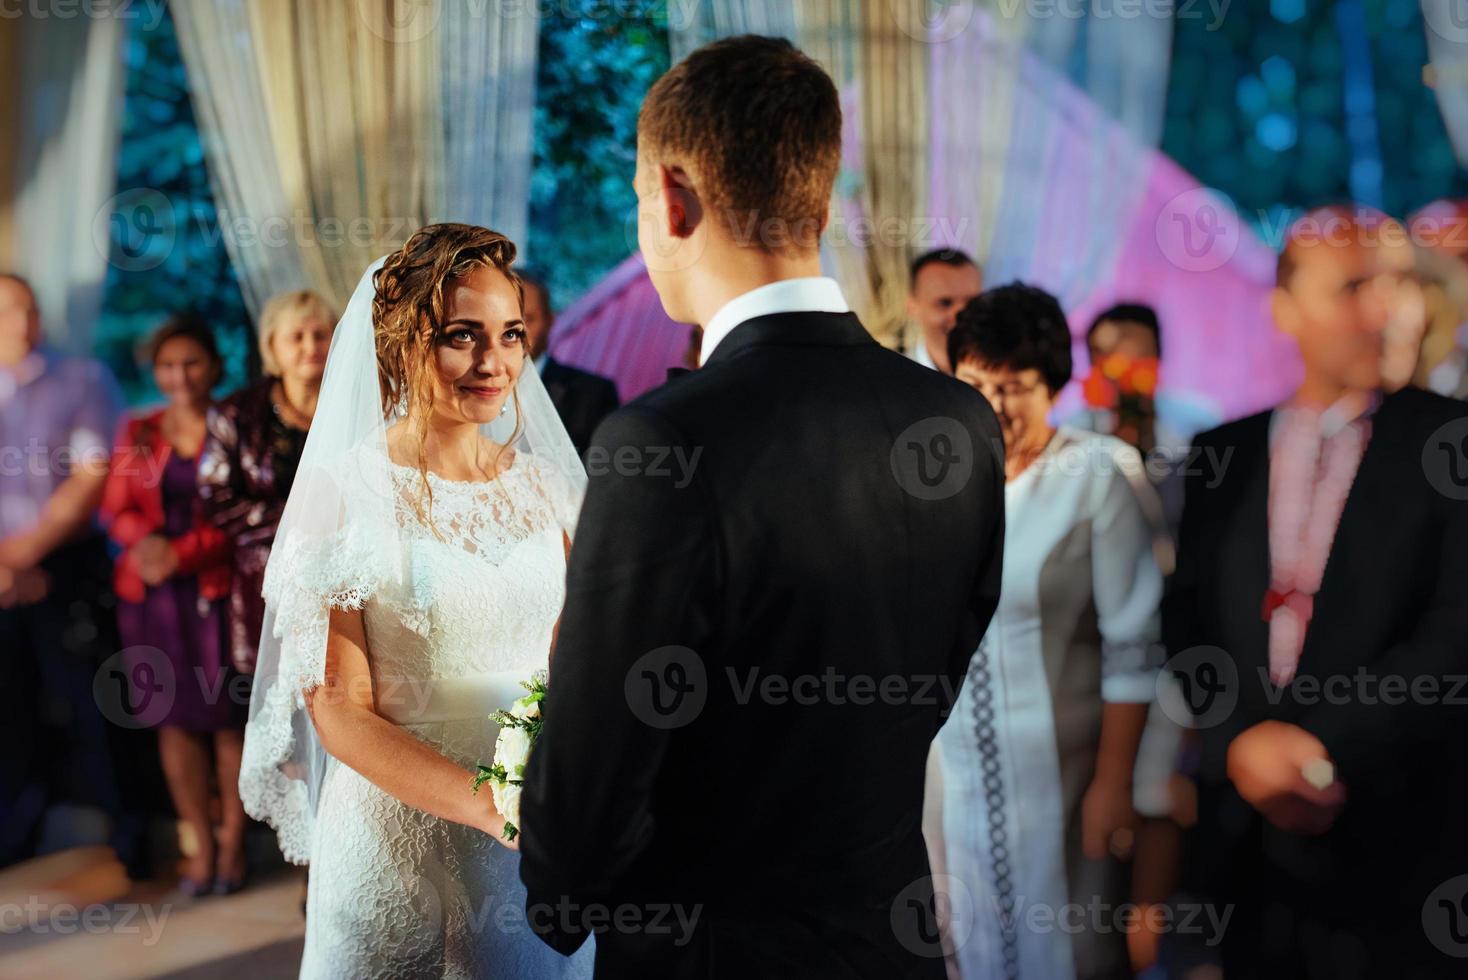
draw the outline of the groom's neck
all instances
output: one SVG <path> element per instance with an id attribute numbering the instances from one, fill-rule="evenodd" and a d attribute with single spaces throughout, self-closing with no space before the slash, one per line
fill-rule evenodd
<path id="1" fill-rule="evenodd" d="M 711 318 L 728 302 L 759 287 L 783 280 L 822 276 L 819 251 L 815 249 L 794 252 L 776 253 L 726 242 L 716 247 L 711 244 L 700 261 L 690 270 L 689 293 L 696 323 L 706 326 Z"/>

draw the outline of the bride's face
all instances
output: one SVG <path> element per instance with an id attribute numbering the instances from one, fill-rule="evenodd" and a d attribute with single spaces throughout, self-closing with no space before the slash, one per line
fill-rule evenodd
<path id="1" fill-rule="evenodd" d="M 521 374 L 526 356 L 526 335 L 518 292 L 504 274 L 492 267 L 480 266 L 467 276 L 447 286 L 445 296 L 445 324 L 433 344 L 435 413 L 455 422 L 483 424 L 498 419 Z"/>

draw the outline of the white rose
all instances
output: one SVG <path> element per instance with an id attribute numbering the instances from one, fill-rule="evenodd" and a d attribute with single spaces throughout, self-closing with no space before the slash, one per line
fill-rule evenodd
<path id="1" fill-rule="evenodd" d="M 525 729 L 506 727 L 501 729 L 496 741 L 495 762 L 503 767 L 511 778 L 517 778 L 517 767 L 523 766 L 527 760 L 531 744 L 529 734 Z"/>
<path id="2" fill-rule="evenodd" d="M 518 828 L 520 824 L 520 809 L 521 787 L 517 785 L 507 784 L 493 784 L 493 793 L 495 805 L 500 814 L 505 820 Z"/>
<path id="3" fill-rule="evenodd" d="M 541 713 L 540 701 L 528 702 L 528 698 L 521 698 L 512 705 L 510 713 L 515 717 L 527 720 L 539 717 Z"/>

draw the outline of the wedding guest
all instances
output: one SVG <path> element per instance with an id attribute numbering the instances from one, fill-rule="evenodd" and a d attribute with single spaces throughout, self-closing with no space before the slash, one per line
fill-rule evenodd
<path id="1" fill-rule="evenodd" d="M 1225 975 L 1254 978 L 1461 977 L 1461 961 L 1450 957 L 1463 890 L 1441 893 L 1468 864 L 1460 815 L 1468 801 L 1468 759 L 1461 747 L 1466 711 L 1448 693 L 1468 669 L 1468 509 L 1459 443 L 1468 413 L 1462 404 L 1410 387 L 1382 396 L 1382 352 L 1390 289 L 1381 287 L 1382 255 L 1350 211 L 1327 208 L 1294 225 L 1280 258 L 1271 305 L 1275 323 L 1299 345 L 1304 379 L 1284 404 L 1198 436 L 1199 445 L 1233 455 L 1222 472 L 1188 478 L 1177 570 L 1165 610 L 1165 636 L 1177 673 L 1191 689 L 1200 732 L 1199 816 L 1184 874 L 1188 899 L 1233 912 L 1220 938 Z"/>
<path id="2" fill-rule="evenodd" d="M 540 279 L 522 274 L 524 285 L 523 311 L 530 350 L 538 372 L 578 452 L 584 456 L 597 425 L 621 404 L 617 389 L 612 380 L 560 363 L 548 351 L 549 339 L 555 316 L 548 287 Z"/>
<path id="3" fill-rule="evenodd" d="M 1057 394 L 1072 377 L 1071 337 L 1064 313 L 1053 296 L 1029 285 L 1013 284 L 985 292 L 965 307 L 947 341 L 955 376 L 987 396 L 998 415 L 1004 442 L 1006 531 L 1000 605 L 973 659 L 958 701 L 937 741 L 943 805 L 941 835 L 946 870 L 971 891 L 974 935 L 956 946 L 956 964 L 964 977 L 1031 976 L 1053 980 L 1131 977 L 1125 933 L 1111 925 L 1110 914 L 1130 900 L 1126 861 L 1134 842 L 1133 775 L 1141 733 L 1156 686 L 1155 653 L 1163 578 L 1151 550 L 1153 533 L 1135 486 L 1145 482 L 1136 450 L 1113 437 L 1049 423 Z M 1100 910 L 1104 920 L 1085 918 L 1077 931 L 1035 932 L 1018 925 L 1019 903 Z"/>
<path id="4" fill-rule="evenodd" d="M 1087 331 L 1086 343 L 1092 372 L 1086 380 L 1088 400 L 1094 410 L 1091 426 L 1117 436 L 1135 447 L 1146 458 L 1158 450 L 1168 459 L 1185 453 L 1193 435 L 1220 422 L 1219 411 L 1199 395 L 1170 389 L 1164 384 L 1161 327 L 1156 310 L 1142 303 L 1121 303 L 1098 314 Z M 1090 386 L 1106 390 L 1093 401 Z"/>
<path id="5" fill-rule="evenodd" d="M 0 273 L 0 537 L 0 790 L 0 867 L 34 854 L 47 806 L 66 790 L 84 786 L 112 819 L 112 844 L 132 878 L 147 878 L 145 807 L 138 792 L 144 782 L 133 772 L 137 738 L 104 719 L 93 696 L 93 677 L 118 646 L 112 610 L 111 567 L 104 537 L 93 519 L 106 479 L 110 436 L 122 403 L 113 376 L 97 361 L 64 355 L 42 341 L 42 321 L 34 293 L 22 277 Z M 83 779 L 67 779 L 69 773 L 85 773 Z"/>
<path id="6" fill-rule="evenodd" d="M 1425 386 L 1429 371 L 1423 363 L 1425 343 L 1433 318 L 1431 284 L 1432 257 L 1416 248 L 1410 239 L 1408 229 L 1399 221 L 1383 213 L 1371 211 L 1360 216 L 1369 222 L 1374 237 L 1378 264 L 1381 269 L 1379 278 L 1386 305 L 1386 319 L 1382 332 L 1382 390 L 1389 393 L 1410 385 Z"/>
<path id="7" fill-rule="evenodd" d="M 947 351 L 946 337 L 953 328 L 959 312 L 984 289 L 981 269 L 968 255 L 956 249 L 944 248 L 925 253 L 913 261 L 910 272 L 907 314 L 919 333 L 909 355 L 917 362 L 946 374 L 953 374 Z"/>
<path id="8" fill-rule="evenodd" d="M 265 566 L 315 409 L 336 317 L 323 297 L 305 290 L 278 295 L 267 304 L 261 316 L 258 343 L 266 377 L 219 402 L 208 414 L 208 434 L 199 466 L 198 482 L 207 520 L 231 539 L 233 545 L 229 608 L 230 657 L 235 671 L 253 673 L 264 612 L 262 589 Z"/>
<path id="9" fill-rule="evenodd" d="M 1419 277 L 1423 280 L 1427 320 L 1413 384 L 1460 399 L 1468 398 L 1468 200 L 1441 199 L 1431 202 L 1412 215 L 1408 222 L 1409 238 L 1417 252 Z"/>
<path id="10" fill-rule="evenodd" d="M 125 422 L 118 438 L 101 508 L 112 541 L 121 549 L 115 568 L 119 628 L 131 656 L 139 718 L 156 724 L 163 771 L 178 815 L 190 828 L 194 842 L 179 889 L 187 895 L 238 890 L 245 875 L 243 844 L 245 817 L 238 793 L 238 775 L 247 702 L 236 680 L 226 652 L 226 601 L 230 579 L 230 539 L 205 519 L 197 480 L 212 389 L 222 376 L 222 365 L 210 327 L 197 317 L 181 316 L 169 320 L 153 335 L 149 347 L 155 381 L 166 400 L 165 407 Z M 210 816 L 211 749 L 219 788 L 221 821 L 217 833 Z M 155 694 L 165 700 L 154 707 Z"/>
<path id="11" fill-rule="evenodd" d="M 1162 329 L 1155 309 L 1142 303 L 1120 303 L 1096 315 L 1085 335 L 1091 369 L 1082 386 L 1088 407 L 1072 422 L 1094 431 L 1113 434 L 1138 450 L 1146 461 L 1146 476 L 1154 493 L 1138 487 L 1138 497 L 1152 529 L 1154 555 L 1164 576 L 1171 575 L 1175 561 L 1175 540 L 1182 509 L 1184 474 L 1194 433 L 1217 424 L 1218 415 L 1195 396 L 1185 396 L 1162 386 Z M 1142 923 L 1155 922 L 1151 910 L 1169 899 L 1176 885 L 1184 823 L 1192 808 L 1194 793 L 1191 782 L 1179 773 L 1187 732 L 1177 719 L 1187 714 L 1180 692 L 1168 677 L 1159 680 L 1158 699 L 1150 708 L 1138 754 L 1133 797 L 1139 820 L 1133 866 L 1133 893 Z M 1140 928 L 1130 935 L 1134 967 L 1145 968 L 1156 962 L 1158 931 Z"/>

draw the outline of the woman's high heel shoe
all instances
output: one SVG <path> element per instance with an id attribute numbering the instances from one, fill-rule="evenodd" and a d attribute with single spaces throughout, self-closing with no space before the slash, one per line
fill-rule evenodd
<path id="1" fill-rule="evenodd" d="M 234 895 L 245 887 L 247 875 L 243 874 L 237 877 L 230 878 L 218 877 L 213 881 L 212 894 L 218 896 Z"/>
<path id="2" fill-rule="evenodd" d="M 217 893 L 218 884 L 210 879 L 195 879 L 188 876 L 182 876 L 179 880 L 177 886 L 178 892 L 187 898 L 196 898 L 213 893 Z"/>

